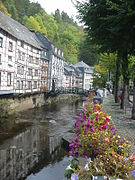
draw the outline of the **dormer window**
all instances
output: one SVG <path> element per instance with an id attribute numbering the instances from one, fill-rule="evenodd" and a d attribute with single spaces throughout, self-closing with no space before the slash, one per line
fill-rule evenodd
<path id="1" fill-rule="evenodd" d="M 45 52 L 44 50 L 44 56 L 48 55 L 47 54 L 46 50 Z"/>
<path id="2" fill-rule="evenodd" d="M 57 53 L 57 48 L 55 48 L 55 53 Z"/>
<path id="3" fill-rule="evenodd" d="M 25 42 L 21 41 L 21 47 L 25 48 L 24 47 L 24 43 Z"/>
<path id="4" fill-rule="evenodd" d="M 3 39 L 4 38 L 0 37 L 0 47 L 2 47 L 3 43 Z"/>
<path id="5" fill-rule="evenodd" d="M 61 51 L 59 49 L 58 54 L 59 56 Z"/>
<path id="6" fill-rule="evenodd" d="M 13 43 L 9 41 L 9 49 L 7 50 L 12 51 L 13 51 Z"/>
<path id="7" fill-rule="evenodd" d="M 0 53 L 0 65 L 2 62 L 2 55 Z"/>

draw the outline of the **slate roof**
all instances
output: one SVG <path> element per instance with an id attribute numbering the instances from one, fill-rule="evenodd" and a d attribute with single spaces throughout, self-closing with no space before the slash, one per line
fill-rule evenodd
<path id="1" fill-rule="evenodd" d="M 79 62 L 73 66 L 77 67 L 90 68 L 87 64 L 82 61 Z"/>
<path id="2" fill-rule="evenodd" d="M 27 28 L 18 22 L 6 15 L 2 12 L 0 10 L 0 28 L 7 32 L 14 37 L 19 40 L 23 41 L 28 44 L 30 44 L 30 45 L 39 49 L 41 49 L 41 48 L 38 43 L 35 39 L 33 33 Z"/>
<path id="3" fill-rule="evenodd" d="M 78 63 L 74 65 L 74 67 L 85 73 L 92 74 L 93 74 L 93 71 L 94 67 L 91 67 L 87 65 L 87 64 L 82 61 L 78 62 Z"/>
<path id="4" fill-rule="evenodd" d="M 50 40 L 40 33 L 38 32 L 35 33 L 35 34 L 37 38 L 38 43 L 39 41 L 40 46 L 46 49 L 51 50 L 52 50 L 52 48 Z"/>
<path id="5" fill-rule="evenodd" d="M 53 54 L 62 59 L 65 61 L 65 58 L 60 55 L 59 56 L 56 52 L 55 54 L 54 46 L 55 47 L 57 46 L 53 45 L 53 43 L 47 38 L 39 32 L 36 32 L 35 35 L 37 36 L 38 40 L 39 44 L 40 42 L 41 47 L 46 48 L 47 48 L 51 51 L 52 51 Z M 58 46 L 57 49 L 59 49 Z"/>

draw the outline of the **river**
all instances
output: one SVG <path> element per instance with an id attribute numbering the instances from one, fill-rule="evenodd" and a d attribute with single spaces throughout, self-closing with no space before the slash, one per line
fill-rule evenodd
<path id="1" fill-rule="evenodd" d="M 61 146 L 61 139 L 64 134 L 71 130 L 76 119 L 78 113 L 83 105 L 83 102 L 77 102 L 71 104 L 61 103 L 44 107 L 37 109 L 32 109 L 21 114 L 19 118 L 32 122 L 32 126 L 29 126 L 20 132 L 0 143 L 0 180 L 17 180 L 21 179 L 32 180 L 64 180 L 64 171 L 66 167 L 69 163 L 69 158 L 67 158 L 67 152 Z"/>

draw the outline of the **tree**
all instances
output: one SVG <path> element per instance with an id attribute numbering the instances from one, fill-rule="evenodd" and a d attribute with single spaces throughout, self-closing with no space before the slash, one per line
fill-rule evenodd
<path id="1" fill-rule="evenodd" d="M 93 66 L 97 63 L 98 59 L 97 47 L 94 46 L 94 44 L 93 46 L 91 42 L 87 37 L 86 35 L 84 39 L 80 44 L 79 48 L 79 52 L 78 57 L 79 61 L 83 61 L 87 64 L 91 66 Z"/>
<path id="2" fill-rule="evenodd" d="M 27 27 L 31 30 L 38 31 L 40 31 L 40 25 L 39 24 L 33 16 L 30 16 L 29 19 L 26 15 L 24 18 L 24 20 L 26 27 Z"/>
<path id="3" fill-rule="evenodd" d="M 7 9 L 3 3 L 2 0 L 0 0 L 0 11 L 4 12 L 6 15 L 11 16 L 11 13 L 10 15 Z"/>
<path id="4" fill-rule="evenodd" d="M 99 0 L 101 1 L 93 0 L 86 0 L 85 2 L 81 3 L 79 3 L 77 7 L 79 11 L 81 20 L 85 23 L 86 29 L 89 35 L 92 39 L 94 43 L 99 45 L 102 51 L 117 52 L 118 56 L 121 61 L 123 72 L 122 70 L 124 85 L 124 96 L 123 103 L 125 107 L 127 105 L 126 104 L 128 96 L 128 85 L 129 81 L 128 74 L 128 54 L 133 53 L 135 44 L 134 41 L 135 31 L 134 24 L 133 20 L 135 15 L 134 13 L 135 3 L 134 1 L 126 0 L 127 1 L 115 0 L 117 1 L 111 0 Z M 117 64 L 118 67 L 119 66 L 121 64 Z"/>
<path id="5" fill-rule="evenodd" d="M 113 81 L 114 83 L 114 75 L 116 70 L 116 66 L 117 54 L 111 53 L 102 53 L 104 54 L 100 54 L 98 61 L 98 63 L 99 64 L 95 65 L 94 82 L 95 86 L 97 86 L 99 82 L 100 86 L 101 87 L 105 87 L 107 81 L 109 80 Z M 112 76 L 110 80 L 109 78 L 109 77 L 110 71 L 113 76 Z"/>

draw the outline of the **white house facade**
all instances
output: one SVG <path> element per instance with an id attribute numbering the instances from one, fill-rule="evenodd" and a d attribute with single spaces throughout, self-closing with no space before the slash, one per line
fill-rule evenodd
<path id="1" fill-rule="evenodd" d="M 84 90 L 88 90 L 92 88 L 93 86 L 93 73 L 94 67 L 91 67 L 87 65 L 87 64 L 82 61 L 81 61 L 74 65 L 75 68 L 80 70 L 82 73 L 82 87 Z"/>
<path id="2" fill-rule="evenodd" d="M 14 93 L 14 86 L 15 76 L 14 78 L 15 70 L 16 49 L 15 51 L 16 44 L 16 39 L 1 29 L 0 30 L 0 94 L 9 94 Z"/>
<path id="3" fill-rule="evenodd" d="M 37 41 L 35 39 L 33 33 L 28 30 L 27 28 L 11 18 L 4 14 L 5 13 L 0 12 L 0 58 L 1 62 L 0 67 L 0 94 L 22 93 L 26 93 L 30 92 L 39 91 L 40 89 L 40 80 L 41 78 L 40 65 L 41 59 L 40 61 L 41 48 Z"/>

